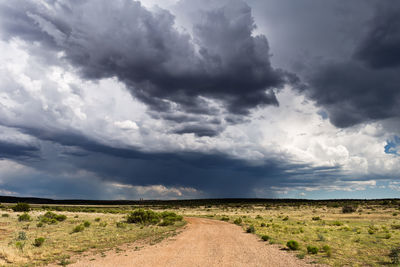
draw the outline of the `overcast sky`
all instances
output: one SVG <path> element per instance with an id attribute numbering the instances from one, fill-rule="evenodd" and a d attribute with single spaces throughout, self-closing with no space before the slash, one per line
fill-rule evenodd
<path id="1" fill-rule="evenodd" d="M 179 0 L 158 1 L 106 0 L 0 0 L 0 195 L 96 199 L 164 199 L 225 197 L 292 198 L 390 198 L 400 196 L 400 3 L 396 0 L 321 1 L 317 0 Z"/>

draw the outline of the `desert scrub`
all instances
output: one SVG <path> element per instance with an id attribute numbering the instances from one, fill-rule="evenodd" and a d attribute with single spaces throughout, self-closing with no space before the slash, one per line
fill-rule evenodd
<path id="1" fill-rule="evenodd" d="M 250 225 L 246 230 L 247 233 L 255 233 L 255 227 L 252 225 Z"/>
<path id="2" fill-rule="evenodd" d="M 308 247 L 307 245 L 307 253 L 310 254 L 317 254 L 319 250 L 318 249 L 316 246 L 309 245 Z"/>
<path id="3" fill-rule="evenodd" d="M 267 235 L 262 235 L 261 238 L 263 241 L 267 241 L 271 238 Z"/>
<path id="4" fill-rule="evenodd" d="M 224 221 L 229 221 L 229 217 L 223 217 L 219 220 Z"/>
<path id="5" fill-rule="evenodd" d="M 356 208 L 352 206 L 346 205 L 348 206 L 343 206 L 342 209 L 342 213 L 352 213 L 356 211 Z"/>
<path id="6" fill-rule="evenodd" d="M 88 221 L 84 221 L 83 226 L 86 228 L 90 227 L 91 223 Z"/>
<path id="7" fill-rule="evenodd" d="M 399 264 L 400 262 L 400 248 L 398 247 L 391 249 L 390 253 L 388 254 L 390 255 L 388 255 L 391 260 L 391 263 L 394 264 Z"/>
<path id="8" fill-rule="evenodd" d="M 33 244 L 35 247 L 39 247 L 42 246 L 43 242 L 44 244 L 45 239 L 42 237 L 37 238 L 35 239 Z"/>
<path id="9" fill-rule="evenodd" d="M 18 241 L 25 240 L 27 239 L 26 234 L 24 231 L 20 231 L 17 236 L 16 240 Z"/>
<path id="10" fill-rule="evenodd" d="M 29 214 L 28 213 L 24 213 L 18 216 L 18 221 L 23 222 L 27 221 L 31 221 L 31 218 Z"/>
<path id="11" fill-rule="evenodd" d="M 76 226 L 75 226 L 72 231 L 72 233 L 76 233 L 81 232 L 85 229 L 85 226 L 81 224 Z"/>
<path id="12" fill-rule="evenodd" d="M 5 213 L 4 214 L 3 213 L 1 217 L 5 218 L 10 216 L 8 215 L 10 214 Z"/>
<path id="13" fill-rule="evenodd" d="M 239 225 L 243 224 L 242 223 L 242 218 L 240 217 L 234 220 L 234 224 Z"/>
<path id="14" fill-rule="evenodd" d="M 27 203 L 17 203 L 16 205 L 12 207 L 12 210 L 15 212 L 29 212 L 30 210 L 30 205 Z"/>
<path id="15" fill-rule="evenodd" d="M 287 242 L 286 245 L 290 250 L 298 250 L 299 248 L 299 243 L 297 241 L 291 240 Z"/>
<path id="16" fill-rule="evenodd" d="M 127 223 L 136 223 L 148 225 L 152 224 L 156 224 L 160 222 L 161 221 L 160 216 L 159 214 L 151 210 L 139 209 L 137 209 L 129 214 L 127 217 Z"/>

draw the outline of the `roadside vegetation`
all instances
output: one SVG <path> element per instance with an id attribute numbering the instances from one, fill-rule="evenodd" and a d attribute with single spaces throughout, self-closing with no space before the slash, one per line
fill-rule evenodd
<path id="1" fill-rule="evenodd" d="M 0 205 L 0 266 L 34 266 L 44 265 L 51 262 L 66 265 L 73 261 L 74 256 L 88 252 L 99 253 L 107 249 L 114 249 L 123 244 L 138 240 L 146 240 L 149 244 L 162 239 L 184 225 L 183 216 L 196 216 L 214 219 L 236 224 L 249 234 L 255 234 L 267 245 L 279 246 L 301 259 L 333 266 L 398 266 L 400 255 L 400 200 L 342 201 L 316 201 L 282 200 L 259 201 L 255 200 L 188 200 L 190 201 L 140 202 L 129 205 L 68 205 L 6 204 Z"/>
<path id="2" fill-rule="evenodd" d="M 79 254 L 90 253 L 100 253 L 105 250 L 115 248 L 123 244 L 139 240 L 145 240 L 145 242 L 153 244 L 174 233 L 176 229 L 184 225 L 183 217 L 171 211 L 156 212 L 149 209 L 138 209 L 129 207 L 112 207 L 113 213 L 106 207 L 93 209 L 97 212 L 85 212 L 81 210 L 92 209 L 91 207 L 77 207 L 79 212 L 64 211 L 62 207 L 54 207 L 50 208 L 32 205 L 23 204 L 23 209 L 18 208 L 13 212 L 15 205 L 2 205 L 0 209 L 0 266 L 41 266 L 50 263 L 65 265 L 73 262 L 73 258 Z M 104 214 L 98 211 L 106 211 Z"/>

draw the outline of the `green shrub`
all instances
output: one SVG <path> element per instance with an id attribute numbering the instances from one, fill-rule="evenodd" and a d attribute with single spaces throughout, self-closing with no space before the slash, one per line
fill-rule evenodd
<path id="1" fill-rule="evenodd" d="M 287 216 L 286 216 L 281 220 L 286 221 L 290 218 Z"/>
<path id="2" fill-rule="evenodd" d="M 42 237 L 38 237 L 40 238 L 36 238 L 34 241 L 33 245 L 37 247 L 43 246 L 41 245 L 44 243 L 45 239 Z"/>
<path id="3" fill-rule="evenodd" d="M 82 232 L 84 229 L 85 228 L 84 225 L 80 224 L 80 225 L 75 226 L 72 231 L 72 233 L 75 233 Z"/>
<path id="4" fill-rule="evenodd" d="M 174 221 L 167 218 L 165 219 L 163 219 L 162 222 L 161 222 L 157 225 L 161 226 L 165 226 L 174 225 L 175 222 Z"/>
<path id="5" fill-rule="evenodd" d="M 247 233 L 255 233 L 255 229 L 253 225 L 250 225 L 246 230 Z"/>
<path id="6" fill-rule="evenodd" d="M 257 214 L 256 219 L 263 219 L 263 217 L 259 215 L 258 216 Z"/>
<path id="7" fill-rule="evenodd" d="M 336 221 L 332 222 L 332 225 L 335 226 L 342 226 L 343 224 L 343 223 L 339 221 Z"/>
<path id="8" fill-rule="evenodd" d="M 149 224 L 156 224 L 160 222 L 160 215 L 155 212 L 151 210 L 137 209 L 129 214 L 127 217 L 127 222 L 130 223 Z M 166 218 L 169 215 L 165 215 Z"/>
<path id="9" fill-rule="evenodd" d="M 1 215 L 3 216 L 1 217 L 9 217 L 9 214 L 5 213 Z"/>
<path id="10" fill-rule="evenodd" d="M 38 222 L 36 226 L 39 227 L 43 227 L 43 223 L 41 222 L 39 222 L 39 224 Z"/>
<path id="11" fill-rule="evenodd" d="M 317 216 L 318 217 L 312 217 L 312 220 L 317 221 L 317 220 L 321 220 L 321 218 Z"/>
<path id="12" fill-rule="evenodd" d="M 239 225 L 241 225 L 242 221 L 242 220 L 240 217 L 234 220 L 234 224 Z"/>
<path id="13" fill-rule="evenodd" d="M 42 218 L 46 218 L 50 220 L 62 221 L 66 220 L 67 217 L 64 215 L 60 214 L 56 214 L 52 212 L 49 211 L 45 213 L 42 217 Z"/>
<path id="14" fill-rule="evenodd" d="M 400 229 L 400 224 L 396 225 L 397 224 L 394 224 L 390 226 L 392 227 L 390 228 L 398 230 Z"/>
<path id="15" fill-rule="evenodd" d="M 18 249 L 22 251 L 23 251 L 24 245 L 25 247 L 25 242 L 17 241 L 15 244 L 17 248 Z"/>
<path id="16" fill-rule="evenodd" d="M 98 222 L 102 219 L 99 218 L 95 218 L 95 221 Z"/>
<path id="17" fill-rule="evenodd" d="M 261 235 L 261 239 L 264 241 L 267 241 L 271 238 L 267 235 L 263 235 L 262 237 Z"/>
<path id="18" fill-rule="evenodd" d="M 99 226 L 104 227 L 108 226 L 107 225 L 107 223 L 105 222 L 101 222 L 100 221 Z"/>
<path id="19" fill-rule="evenodd" d="M 307 245 L 307 253 L 310 254 L 317 254 L 318 252 L 318 248 L 314 246 L 309 245 L 308 247 Z"/>
<path id="20" fill-rule="evenodd" d="M 395 248 L 391 249 L 391 251 L 388 256 L 390 257 L 392 265 L 393 264 L 399 264 L 400 262 L 400 248 Z"/>
<path id="21" fill-rule="evenodd" d="M 18 216 L 18 221 L 31 221 L 31 218 L 29 214 L 28 213 L 24 213 Z"/>
<path id="22" fill-rule="evenodd" d="M 356 208 L 352 206 L 350 206 L 346 205 L 348 206 L 343 206 L 342 209 L 342 213 L 352 213 L 356 211 Z"/>
<path id="23" fill-rule="evenodd" d="M 224 221 L 229 221 L 229 217 L 222 217 L 221 220 Z"/>
<path id="24" fill-rule="evenodd" d="M 297 241 L 291 240 L 287 242 L 286 246 L 291 250 L 297 250 L 299 249 L 299 245 Z"/>
<path id="25" fill-rule="evenodd" d="M 390 239 L 391 238 L 391 234 L 390 233 L 386 233 L 384 237 L 386 239 Z"/>
<path id="26" fill-rule="evenodd" d="M 26 240 L 27 239 L 26 234 L 24 231 L 20 231 L 19 233 L 18 231 L 18 235 L 16 239 L 16 240 L 21 241 L 22 240 Z"/>
<path id="27" fill-rule="evenodd" d="M 261 227 L 265 227 L 267 225 L 265 223 L 261 223 L 260 225 Z"/>
<path id="28" fill-rule="evenodd" d="M 29 212 L 30 210 L 30 205 L 27 203 L 17 203 L 16 205 L 12 207 L 12 210 L 15 212 Z"/>
<path id="29" fill-rule="evenodd" d="M 84 221 L 83 226 L 87 228 L 88 227 L 90 227 L 91 223 L 88 221 Z"/>

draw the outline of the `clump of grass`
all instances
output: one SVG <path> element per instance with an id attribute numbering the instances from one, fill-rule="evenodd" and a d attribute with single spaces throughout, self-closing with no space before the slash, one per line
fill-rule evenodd
<path id="1" fill-rule="evenodd" d="M 123 222 L 117 222 L 116 225 L 117 228 L 126 228 L 126 224 Z"/>
<path id="2" fill-rule="evenodd" d="M 263 241 L 267 241 L 271 238 L 267 235 L 262 235 L 261 238 Z"/>
<path id="3" fill-rule="evenodd" d="M 318 248 L 315 246 L 310 245 L 308 246 L 307 247 L 307 253 L 310 254 L 317 254 L 318 252 Z"/>
<path id="4" fill-rule="evenodd" d="M 229 217 L 224 217 L 226 216 L 223 217 L 219 220 L 224 221 L 229 221 Z"/>
<path id="5" fill-rule="evenodd" d="M 45 239 L 42 237 L 38 237 L 40 238 L 36 238 L 34 241 L 33 245 L 37 247 L 43 246 L 41 245 L 44 243 Z"/>
<path id="6" fill-rule="evenodd" d="M 27 203 L 17 203 L 16 205 L 12 207 L 12 210 L 15 212 L 29 212 L 30 210 L 30 205 Z"/>
<path id="7" fill-rule="evenodd" d="M 266 224 L 264 222 L 259 225 L 262 227 L 266 227 Z"/>
<path id="8" fill-rule="evenodd" d="M 97 217 L 96 219 L 95 217 L 95 222 L 100 222 L 101 218 Z"/>
<path id="9" fill-rule="evenodd" d="M 155 224 L 159 223 L 161 219 L 159 214 L 151 210 L 137 209 L 129 214 L 127 217 L 127 222 L 130 223 L 149 224 Z"/>
<path id="10" fill-rule="evenodd" d="M 259 215 L 257 215 L 255 219 L 263 219 L 263 217 Z"/>
<path id="11" fill-rule="evenodd" d="M 29 214 L 28 213 L 24 213 L 18 216 L 18 221 L 31 221 L 31 218 Z"/>
<path id="12" fill-rule="evenodd" d="M 322 250 L 326 253 L 327 257 L 331 257 L 332 253 L 331 251 L 331 247 L 328 245 L 324 245 L 322 248 Z"/>
<path id="13" fill-rule="evenodd" d="M 318 241 L 325 241 L 325 239 L 324 235 L 323 235 L 320 233 L 318 233 Z"/>
<path id="14" fill-rule="evenodd" d="M 317 221 L 322 219 L 318 216 L 314 217 L 312 217 L 312 220 Z"/>
<path id="15" fill-rule="evenodd" d="M 240 217 L 234 220 L 234 224 L 239 225 L 243 224 L 242 223 L 242 219 Z"/>
<path id="16" fill-rule="evenodd" d="M 80 225 L 75 226 L 72 231 L 72 233 L 76 233 L 81 232 L 85 229 L 84 225 L 80 224 Z"/>
<path id="17" fill-rule="evenodd" d="M 88 221 L 84 221 L 83 226 L 86 228 L 90 227 L 91 223 Z"/>
<path id="18" fill-rule="evenodd" d="M 343 223 L 339 221 L 336 221 L 332 222 L 332 225 L 335 226 L 342 226 L 343 224 Z"/>
<path id="19" fill-rule="evenodd" d="M 183 217 L 173 212 L 163 211 L 165 212 L 163 212 L 159 214 L 163 221 L 158 224 L 159 226 L 163 226 L 174 225 L 176 221 L 182 221 L 183 219 Z M 228 219 L 229 221 L 229 218 Z"/>
<path id="20" fill-rule="evenodd" d="M 25 242 L 17 241 L 15 244 L 16 248 L 22 251 L 23 251 L 25 244 Z"/>
<path id="21" fill-rule="evenodd" d="M 286 245 L 290 250 L 298 250 L 299 248 L 299 244 L 298 242 L 293 240 L 289 240 Z"/>
<path id="22" fill-rule="evenodd" d="M 17 236 L 16 240 L 18 241 L 25 240 L 27 239 L 26 234 L 24 231 L 20 231 Z"/>
<path id="23" fill-rule="evenodd" d="M 3 216 L 1 217 L 9 217 L 9 214 L 5 213 L 1 215 Z"/>
<path id="24" fill-rule="evenodd" d="M 247 233 L 255 233 L 255 229 L 253 225 L 250 225 L 246 230 Z"/>
<path id="25" fill-rule="evenodd" d="M 286 216 L 281 220 L 286 221 L 290 218 L 287 216 Z"/>
<path id="26" fill-rule="evenodd" d="M 43 223 L 42 222 L 38 222 L 40 223 L 36 223 L 38 224 L 36 225 L 38 228 L 43 227 Z"/>

